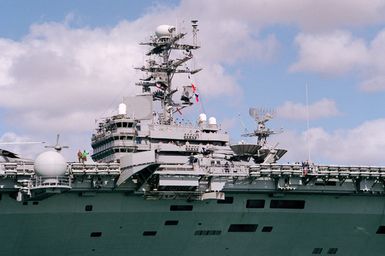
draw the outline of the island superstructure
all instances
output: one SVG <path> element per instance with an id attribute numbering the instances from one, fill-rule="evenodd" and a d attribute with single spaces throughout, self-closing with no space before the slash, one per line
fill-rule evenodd
<path id="1" fill-rule="evenodd" d="M 385 250 L 385 202 L 384 194 L 385 166 L 350 166 L 318 165 L 306 163 L 282 164 L 277 162 L 286 153 L 285 149 L 269 146 L 267 140 L 274 132 L 267 127 L 267 123 L 272 117 L 271 113 L 251 108 L 249 113 L 256 123 L 256 130 L 243 136 L 255 138 L 255 143 L 230 144 L 228 134 L 220 128 L 216 119 L 203 113 L 199 115 L 196 122 L 181 122 L 174 117 L 198 100 L 197 86 L 188 79 L 184 85 L 173 84 L 174 74 L 191 77 L 202 69 L 191 69 L 187 64 L 193 59 L 193 52 L 199 49 L 196 38 L 198 23 L 194 20 L 192 24 L 193 44 L 184 43 L 186 34 L 169 25 L 160 25 L 150 40 L 142 45 L 149 47 L 148 60 L 144 66 L 136 68 L 146 75 L 136 84 L 142 88 L 137 96 L 124 98 L 117 114 L 102 120 L 92 136 L 93 163 L 66 162 L 59 152 L 64 148 L 57 143 L 52 150 L 41 153 L 34 161 L 21 159 L 10 151 L 0 151 L 4 160 L 0 164 L 0 216 L 1 238 L 0 255 L 241 255 L 382 255 Z"/>

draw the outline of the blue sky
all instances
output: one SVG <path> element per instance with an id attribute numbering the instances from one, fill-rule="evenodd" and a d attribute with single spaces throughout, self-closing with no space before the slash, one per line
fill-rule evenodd
<path id="1" fill-rule="evenodd" d="M 79 1 L 73 0 L 52 2 L 48 0 L 37 0 L 32 2 L 20 0 L 1 0 L 1 15 L 0 20 L 2 25 L 0 30 L 2 37 L 16 39 L 20 39 L 28 33 L 31 24 L 50 22 L 63 22 L 69 13 L 76 16 L 76 21 L 70 25 L 76 27 L 80 27 L 84 26 L 91 27 L 110 27 L 115 26 L 120 20 L 134 20 L 138 18 L 150 8 L 155 5 L 162 4 L 166 4 L 169 6 L 175 6 L 179 1 L 160 1 L 148 0 L 134 1 L 114 0 L 112 4 L 111 1 L 99 0 L 85 0 Z"/>
<path id="2" fill-rule="evenodd" d="M 349 164 L 385 164 L 385 111 L 385 76 L 385 46 L 385 1 L 377 0 L 369 2 L 356 0 L 330 1 L 313 1 L 297 0 L 272 2 L 244 0 L 234 6 L 233 1 L 87 1 L 16 1 L 0 0 L 0 85 L 2 92 L 0 99 L 0 141 L 40 140 L 53 141 L 56 133 L 61 132 L 64 141 L 73 148 L 66 154 L 69 159 L 78 148 L 90 149 L 89 142 L 95 119 L 111 114 L 119 103 L 123 94 L 134 94 L 134 82 L 141 76 L 132 68 L 143 63 L 143 53 L 147 50 L 136 43 L 144 40 L 161 24 L 171 24 L 190 32 L 189 20 L 196 17 L 200 22 L 199 40 L 202 47 L 195 55 L 195 63 L 205 69 L 194 78 L 207 114 L 217 117 L 223 128 L 229 131 L 233 142 L 242 140 L 240 118 L 250 130 L 254 124 L 248 116 L 248 107 L 273 108 L 277 115 L 271 123 L 272 128 L 282 128 L 286 131 L 273 139 L 272 144 L 279 141 L 281 147 L 290 149 L 283 161 L 301 161 L 307 158 L 306 145 L 310 145 L 312 160 L 318 162 Z M 306 106 L 305 87 L 307 83 L 309 94 L 310 130 L 306 126 Z M 10 148 L 30 156 L 41 148 L 19 147 Z M 202 107 L 198 106 L 184 114 L 194 120 Z"/>

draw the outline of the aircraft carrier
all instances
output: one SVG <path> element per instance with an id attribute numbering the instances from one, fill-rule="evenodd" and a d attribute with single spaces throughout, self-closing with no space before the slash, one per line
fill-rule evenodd
<path id="1" fill-rule="evenodd" d="M 12 152 L 0 150 L 0 255 L 35 256 L 47 255 L 64 256 L 84 255 L 183 256 L 294 256 L 327 255 L 350 256 L 383 256 L 385 252 L 385 199 L 384 194 L 385 166 L 351 166 L 317 165 L 307 162 L 291 164 L 277 163 L 287 150 L 269 146 L 267 140 L 274 132 L 267 127 L 267 123 L 272 117 L 271 113 L 251 108 L 250 115 L 256 122 L 256 130 L 243 135 L 255 139 L 255 143 L 230 144 L 227 132 L 221 130 L 215 118 L 200 114 L 196 122 L 177 120 L 176 116 L 199 100 L 198 89 L 191 78 L 202 69 L 189 67 L 195 50 L 199 49 L 196 38 L 198 21 L 192 21 L 192 44 L 185 43 L 187 34 L 176 31 L 174 26 L 161 25 L 144 45 L 148 47 L 148 61 L 137 69 L 143 71 L 143 78 L 137 84 L 142 91 L 136 97 L 125 97 L 116 115 L 101 120 L 92 136 L 93 162 L 66 162 L 60 153 L 63 147 L 57 143 L 52 150 L 41 153 L 34 161 L 22 159 Z M 174 74 L 189 78 L 185 84 L 176 86 L 172 83 Z"/>

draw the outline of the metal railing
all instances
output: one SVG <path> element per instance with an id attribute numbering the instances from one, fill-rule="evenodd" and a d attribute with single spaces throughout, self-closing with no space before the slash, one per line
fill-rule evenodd
<path id="1" fill-rule="evenodd" d="M 66 188 L 70 189 L 71 187 L 71 181 L 70 177 L 66 176 L 37 176 L 32 179 L 31 180 L 31 185 L 32 185 L 31 189 L 42 188 Z"/>
<path id="2" fill-rule="evenodd" d="M 11 162 L 13 163 L 1 163 L 0 166 L 0 176 L 19 175 L 30 175 L 34 174 L 34 170 L 33 165 L 32 163 L 28 163 L 20 162 L 22 163 L 17 163 Z"/>
<path id="3" fill-rule="evenodd" d="M 102 164 L 96 164 L 98 163 L 93 164 L 73 163 L 68 164 L 68 169 L 69 173 L 76 175 L 90 174 L 91 175 L 120 175 L 121 171 L 120 172 L 120 167 L 118 163 Z"/>
<path id="4" fill-rule="evenodd" d="M 371 166 L 336 166 L 332 165 L 328 166 L 324 165 L 318 165 L 284 164 L 272 164 L 264 165 L 255 165 L 250 167 L 250 174 L 253 176 L 276 175 L 282 175 L 305 176 L 329 176 L 342 177 L 340 176 L 349 177 L 385 177 L 385 167 Z"/>

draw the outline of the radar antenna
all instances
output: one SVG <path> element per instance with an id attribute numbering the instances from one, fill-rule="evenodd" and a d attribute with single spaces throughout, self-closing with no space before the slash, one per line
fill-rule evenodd
<path id="1" fill-rule="evenodd" d="M 63 146 L 59 144 L 59 142 L 60 134 L 57 134 L 56 140 L 56 144 L 54 145 L 45 146 L 45 148 L 53 148 L 56 152 L 60 153 L 63 148 L 69 148 L 69 146 Z"/>
<path id="2" fill-rule="evenodd" d="M 242 134 L 242 136 L 247 137 L 257 137 L 257 144 L 263 147 L 266 143 L 267 139 L 270 135 L 275 134 L 282 132 L 283 131 L 276 132 L 267 128 L 266 127 L 266 123 L 274 117 L 276 111 L 272 109 L 256 108 L 250 108 L 249 111 L 249 115 L 254 119 L 257 124 L 257 128 L 253 132 L 249 133 Z"/>

